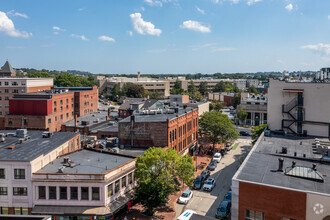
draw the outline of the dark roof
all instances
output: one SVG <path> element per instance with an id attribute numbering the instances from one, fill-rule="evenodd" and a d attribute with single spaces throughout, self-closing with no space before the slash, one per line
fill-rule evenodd
<path id="1" fill-rule="evenodd" d="M 108 153 L 89 150 L 82 150 L 58 158 L 36 172 L 37 173 L 57 173 L 59 168 L 59 167 L 63 167 L 62 171 L 63 173 L 80 174 L 103 174 L 107 172 L 117 168 L 122 165 L 135 159 L 135 157 L 131 156 L 127 156 L 112 154 Z M 67 166 L 63 166 L 63 157 L 68 157 L 71 161 L 72 167 Z"/>
<path id="2" fill-rule="evenodd" d="M 316 154 L 312 146 L 315 139 L 312 137 L 298 137 L 286 135 L 282 136 L 278 135 L 276 136 L 272 134 L 270 137 L 264 137 L 260 139 L 260 143 L 255 146 L 245 160 L 239 171 L 235 175 L 237 180 L 253 182 L 260 184 L 271 185 L 278 187 L 291 188 L 291 189 L 307 191 L 330 194 L 330 167 L 329 163 L 321 162 L 322 154 Z M 279 158 L 284 158 L 283 166 L 283 170 L 289 172 L 288 174 L 294 174 L 290 172 L 292 166 L 292 161 L 295 161 L 295 167 L 302 167 L 302 171 L 309 170 L 308 168 L 312 168 L 314 163 L 316 166 L 317 174 L 322 175 L 324 182 L 319 181 L 308 176 L 304 177 L 304 174 L 300 175 L 285 175 L 285 172 L 278 172 L 277 170 L 279 166 Z M 282 147 L 287 147 L 287 153 L 282 155 Z"/>
<path id="3" fill-rule="evenodd" d="M 148 109 L 154 105 L 154 104 L 158 102 L 158 100 L 154 99 L 148 99 L 148 101 L 147 99 L 142 107 L 142 109 Z"/>
<path id="4" fill-rule="evenodd" d="M 108 111 L 97 111 L 78 117 L 77 120 L 77 127 L 80 128 L 87 126 L 91 126 L 92 125 L 101 123 L 106 121 L 108 115 Z M 70 127 L 74 127 L 75 125 L 74 120 L 67 121 L 69 122 L 64 123 L 65 126 Z M 82 123 L 83 121 L 87 123 L 88 124 L 84 125 Z"/>
<path id="5" fill-rule="evenodd" d="M 144 98 L 126 98 L 122 104 L 119 108 L 119 109 L 123 110 L 127 110 L 129 109 L 131 104 L 137 102 L 142 102 L 146 99 Z"/>
<path id="6" fill-rule="evenodd" d="M 8 61 L 6 61 L 6 62 L 1 68 L 0 72 L 3 73 L 16 73 L 15 69 L 12 67 Z"/>
<path id="7" fill-rule="evenodd" d="M 135 120 L 135 122 L 139 123 L 140 122 L 165 122 L 168 120 L 166 119 L 172 120 L 176 118 L 177 118 L 177 114 L 180 116 L 178 117 L 180 117 L 186 114 L 186 110 L 187 112 L 187 113 L 192 111 L 194 109 L 190 107 L 189 107 L 185 109 L 179 109 L 178 113 L 167 113 L 155 114 L 145 114 L 147 115 L 140 113 L 138 114 L 134 114 Z M 126 122 L 130 122 L 131 118 L 132 117 L 127 117 L 119 122 L 119 123 Z"/>
<path id="8" fill-rule="evenodd" d="M 54 132 L 50 138 L 43 138 L 42 135 L 43 131 L 28 131 L 27 134 L 31 138 L 20 145 L 18 142 L 19 138 L 10 136 L 5 137 L 5 141 L 0 143 L 0 161 L 31 161 L 41 155 L 46 154 L 50 152 L 79 134 L 71 132 Z M 17 134 L 15 130 L 1 130 L 0 133 L 6 134 L 11 133 Z M 16 146 L 12 149 L 8 149 L 9 146 Z"/>
<path id="9" fill-rule="evenodd" d="M 206 216 L 204 216 L 197 214 L 193 214 L 191 218 L 189 219 L 192 220 L 209 220 L 213 219 L 214 220 L 214 218 Z"/>

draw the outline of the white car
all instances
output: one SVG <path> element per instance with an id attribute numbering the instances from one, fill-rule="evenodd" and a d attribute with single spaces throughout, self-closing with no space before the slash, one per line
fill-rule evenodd
<path id="1" fill-rule="evenodd" d="M 217 161 L 215 162 L 219 163 L 222 157 L 220 153 L 215 153 L 214 158 L 213 156 L 213 161 Z"/>
<path id="2" fill-rule="evenodd" d="M 203 188 L 204 191 L 212 191 L 216 184 L 216 182 L 214 178 L 208 178 L 210 179 L 206 179 L 208 180 L 204 183 Z"/>
<path id="3" fill-rule="evenodd" d="M 189 190 L 185 190 L 187 191 L 184 191 L 180 197 L 177 202 L 180 203 L 187 204 L 189 201 L 193 196 L 193 192 Z"/>

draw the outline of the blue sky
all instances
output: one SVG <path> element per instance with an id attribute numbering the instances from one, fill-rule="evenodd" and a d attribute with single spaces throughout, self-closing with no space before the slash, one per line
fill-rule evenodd
<path id="1" fill-rule="evenodd" d="M 31 0 L 0 0 L 0 65 L 8 59 L 14 67 L 24 67 L 62 70 L 73 69 L 89 71 L 96 73 L 111 73 L 115 74 L 140 72 L 145 73 L 213 73 L 217 72 L 228 73 L 242 72 L 318 70 L 323 67 L 330 66 L 330 0 L 115 0 L 103 0 L 91 1 L 83 0 L 57 1 Z"/>

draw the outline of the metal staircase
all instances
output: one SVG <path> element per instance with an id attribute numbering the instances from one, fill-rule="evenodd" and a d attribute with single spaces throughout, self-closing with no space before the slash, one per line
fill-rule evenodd
<path id="1" fill-rule="evenodd" d="M 285 106 L 283 103 L 282 108 L 282 113 L 286 114 L 288 115 L 290 119 L 282 119 L 282 130 L 286 129 L 295 134 L 302 134 L 303 110 L 302 112 L 303 102 L 303 100 L 302 93 L 298 93 L 297 97 L 296 97 L 287 104 Z M 297 132 L 294 131 L 291 126 L 295 123 L 297 123 Z M 298 107 L 297 111 L 297 115 L 291 112 Z"/>

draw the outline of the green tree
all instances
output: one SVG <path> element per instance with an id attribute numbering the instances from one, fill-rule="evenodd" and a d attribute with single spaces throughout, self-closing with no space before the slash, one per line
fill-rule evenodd
<path id="1" fill-rule="evenodd" d="M 28 72 L 27 77 L 34 78 L 51 78 L 54 76 L 46 72 L 37 71 L 33 73 L 29 73 Z"/>
<path id="2" fill-rule="evenodd" d="M 192 99 L 196 101 L 202 101 L 203 99 L 203 95 L 198 91 L 197 91 L 193 94 L 189 94 Z"/>
<path id="3" fill-rule="evenodd" d="M 225 115 L 219 112 L 214 111 L 212 112 L 205 112 L 201 117 L 199 121 L 200 132 L 201 136 L 205 138 L 210 142 L 213 144 L 213 149 L 215 146 L 215 144 L 220 143 L 224 143 L 238 138 L 238 133 L 235 128 L 232 121 Z"/>
<path id="4" fill-rule="evenodd" d="M 130 87 L 131 83 L 127 83 L 123 84 L 123 85 L 121 89 L 121 96 L 127 96 L 128 88 Z"/>
<path id="5" fill-rule="evenodd" d="M 150 99 L 154 99 L 158 100 L 163 99 L 163 97 L 160 93 L 156 91 L 157 92 L 154 92 L 150 93 L 149 97 Z"/>
<path id="6" fill-rule="evenodd" d="M 181 85 L 179 81 L 180 80 L 176 80 L 175 84 L 174 85 L 174 89 L 176 90 L 181 89 Z"/>
<path id="7" fill-rule="evenodd" d="M 127 89 L 126 95 L 127 97 L 136 98 L 143 98 L 144 96 L 144 87 L 141 85 L 134 84 L 130 84 L 128 88 Z"/>
<path id="8" fill-rule="evenodd" d="M 241 94 L 240 93 L 236 93 L 235 95 L 234 93 L 233 106 L 234 107 L 236 108 L 238 104 L 239 106 L 241 99 Z"/>
<path id="9" fill-rule="evenodd" d="M 261 124 L 263 125 L 256 126 L 253 128 L 252 133 L 252 144 L 255 144 L 259 137 L 267 126 L 267 124 Z"/>
<path id="10" fill-rule="evenodd" d="M 181 95 L 187 93 L 186 91 L 181 88 L 177 89 L 172 89 L 170 92 L 170 94 L 177 95 Z"/>
<path id="11" fill-rule="evenodd" d="M 248 115 L 248 113 L 244 110 L 246 109 L 240 109 L 237 113 L 238 119 L 239 117 L 240 122 L 244 122 L 246 119 Z"/>
<path id="12" fill-rule="evenodd" d="M 179 179 L 183 182 L 181 183 L 185 184 L 189 186 L 192 186 L 192 183 L 194 179 L 194 167 L 192 158 L 186 155 L 182 157 L 181 156 L 179 162 L 179 166 L 177 170 L 177 172 Z"/>
<path id="13" fill-rule="evenodd" d="M 238 87 L 234 87 L 232 91 L 232 92 L 237 93 L 241 92 L 240 91 Z"/>
<path id="14" fill-rule="evenodd" d="M 247 91 L 250 93 L 258 94 L 258 92 L 255 86 L 254 87 L 253 85 L 249 87 Z"/>
<path id="15" fill-rule="evenodd" d="M 119 84 L 115 84 L 113 88 L 112 87 L 111 95 L 110 97 L 112 101 L 116 101 L 116 103 L 119 99 L 121 95 L 121 92 Z"/>
<path id="16" fill-rule="evenodd" d="M 192 80 L 189 82 L 188 89 L 188 93 L 191 94 L 195 94 L 197 91 L 197 89 L 194 82 Z"/>
<path id="17" fill-rule="evenodd" d="M 226 90 L 225 83 L 222 81 L 221 81 L 217 83 L 213 91 L 216 92 L 225 92 Z"/>
<path id="18" fill-rule="evenodd" d="M 208 90 L 208 83 L 206 81 L 202 81 L 204 82 L 201 82 L 199 88 L 199 92 L 203 95 L 201 96 L 205 96 Z"/>
<path id="19" fill-rule="evenodd" d="M 135 194 L 137 198 L 146 209 L 146 214 L 150 216 L 154 214 L 154 208 L 164 205 L 170 194 L 174 193 L 179 184 L 178 179 L 186 182 L 190 182 L 190 180 L 193 176 L 193 166 L 191 158 L 182 157 L 176 153 L 176 151 L 172 149 L 165 150 L 153 147 L 145 151 L 143 156 L 138 156 L 136 163 L 136 170 L 135 175 L 138 180 L 138 186 L 136 187 Z"/>

